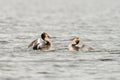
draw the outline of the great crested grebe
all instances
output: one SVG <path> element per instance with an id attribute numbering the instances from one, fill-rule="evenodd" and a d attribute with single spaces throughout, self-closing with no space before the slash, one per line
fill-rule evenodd
<path id="1" fill-rule="evenodd" d="M 41 35 L 41 37 L 43 41 L 41 42 L 40 43 L 40 38 L 37 39 L 31 42 L 28 46 L 28 48 L 32 47 L 34 51 L 35 50 L 49 50 L 50 49 L 52 45 L 49 35 L 45 32 L 44 31 Z"/>
<path id="2" fill-rule="evenodd" d="M 69 51 L 90 51 L 95 50 L 93 48 L 87 45 L 82 45 L 80 48 L 78 45 L 80 41 L 78 37 L 76 37 L 72 40 L 72 44 L 71 42 L 68 46 Z"/>

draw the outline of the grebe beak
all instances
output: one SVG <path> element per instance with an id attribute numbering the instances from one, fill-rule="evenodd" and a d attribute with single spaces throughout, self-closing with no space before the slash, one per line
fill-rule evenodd
<path id="1" fill-rule="evenodd" d="M 52 38 L 49 36 L 48 34 L 48 38 Z"/>
<path id="2" fill-rule="evenodd" d="M 74 39 L 69 39 L 71 41 Z"/>

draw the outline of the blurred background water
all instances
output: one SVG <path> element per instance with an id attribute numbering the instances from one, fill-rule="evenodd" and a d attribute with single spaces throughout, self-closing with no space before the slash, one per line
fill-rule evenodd
<path id="1" fill-rule="evenodd" d="M 120 80 L 120 0 L 0 0 L 0 80 L 57 80 L 112 80 Z M 53 47 L 56 51 L 49 51 L 45 52 L 39 51 L 34 51 L 27 48 L 28 44 L 33 40 L 39 37 L 42 32 L 46 32 L 52 37 Z M 66 49 L 70 41 L 74 36 L 78 36 L 81 40 L 81 44 L 86 44 L 91 46 L 95 48 L 95 51 L 91 52 L 71 52 Z"/>

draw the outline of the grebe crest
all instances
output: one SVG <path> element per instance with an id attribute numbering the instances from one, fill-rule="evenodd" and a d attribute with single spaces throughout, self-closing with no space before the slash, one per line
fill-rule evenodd
<path id="1" fill-rule="evenodd" d="M 78 37 L 74 37 L 76 38 L 73 38 L 73 44 L 77 44 L 75 45 L 79 44 L 80 41 Z"/>
<path id="2" fill-rule="evenodd" d="M 46 38 L 50 38 L 50 36 L 45 32 L 44 31 L 41 35 L 41 37 L 44 41 L 45 39 Z"/>

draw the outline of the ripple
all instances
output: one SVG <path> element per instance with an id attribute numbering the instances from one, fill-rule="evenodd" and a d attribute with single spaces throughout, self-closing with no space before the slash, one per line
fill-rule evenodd
<path id="1" fill-rule="evenodd" d="M 116 61 L 113 59 L 109 59 L 105 58 L 107 59 L 97 59 L 100 61 Z"/>
<path id="2" fill-rule="evenodd" d="M 47 72 L 37 72 L 37 74 L 51 74 L 53 73 Z"/>
<path id="3" fill-rule="evenodd" d="M 120 54 L 120 51 L 118 50 L 112 50 L 114 51 L 109 51 L 110 54 Z"/>
<path id="4" fill-rule="evenodd" d="M 0 44 L 8 44 L 10 42 L 6 41 L 0 41 Z"/>
<path id="5" fill-rule="evenodd" d="M 8 77 L 2 77 L 1 80 L 20 80 L 18 78 Z"/>

